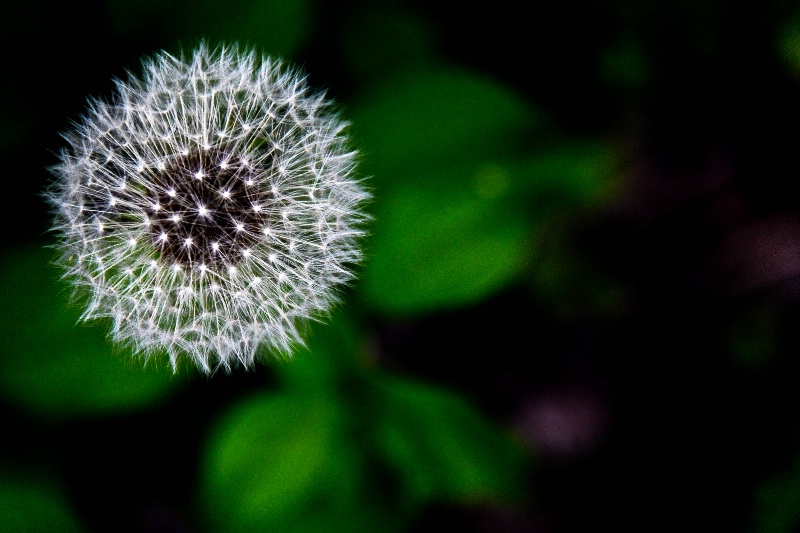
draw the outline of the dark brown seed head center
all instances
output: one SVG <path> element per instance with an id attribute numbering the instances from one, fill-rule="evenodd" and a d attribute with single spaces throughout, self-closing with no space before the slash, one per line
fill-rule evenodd
<path id="1" fill-rule="evenodd" d="M 270 209 L 270 195 L 258 181 L 258 174 L 250 163 L 219 149 L 193 151 L 170 161 L 154 172 L 152 179 L 153 186 L 148 195 L 151 200 L 148 210 L 152 242 L 166 261 L 189 268 L 218 268 L 225 265 L 234 265 L 248 256 L 266 222 Z"/>

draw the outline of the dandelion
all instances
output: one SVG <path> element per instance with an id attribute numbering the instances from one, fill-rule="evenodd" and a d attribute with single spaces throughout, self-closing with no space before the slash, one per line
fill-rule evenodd
<path id="1" fill-rule="evenodd" d="M 312 91 L 298 72 L 273 59 L 235 48 L 212 49 L 203 43 L 190 57 L 176 57 L 163 52 L 144 62 L 143 77 L 119 81 L 110 101 L 92 100 L 85 116 L 65 138 L 69 146 L 62 150 L 48 198 L 56 213 L 54 227 L 66 275 L 87 302 L 81 319 L 110 318 L 110 337 L 149 357 L 156 353 L 166 353 L 174 369 L 185 356 L 206 372 L 250 365 L 264 353 L 288 354 L 301 342 L 303 325 L 327 312 L 338 300 L 341 287 L 353 278 L 352 266 L 362 259 L 357 240 L 363 235 L 363 206 L 369 195 L 354 176 L 356 154 L 347 147 L 346 127 L 322 93 Z"/>

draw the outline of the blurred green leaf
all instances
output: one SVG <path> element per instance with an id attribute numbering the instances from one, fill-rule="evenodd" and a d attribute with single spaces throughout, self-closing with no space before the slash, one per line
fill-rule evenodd
<path id="1" fill-rule="evenodd" d="M 545 138 L 546 120 L 535 108 L 496 82 L 455 69 L 406 74 L 376 89 L 348 114 L 352 118 L 354 136 L 363 150 L 365 172 L 371 175 L 376 197 L 373 207 L 375 218 L 360 288 L 367 304 L 389 314 L 412 314 L 474 303 L 509 284 L 531 262 L 532 224 L 567 209 L 594 207 L 610 196 L 612 178 L 619 163 L 616 153 L 607 143 L 568 140 L 554 132 Z"/>
<path id="2" fill-rule="evenodd" d="M 616 149 L 607 142 L 588 139 L 559 139 L 555 141 L 535 147 L 530 156 L 508 163 L 508 171 L 512 177 L 511 183 L 516 189 L 510 192 L 526 194 L 537 201 L 536 205 L 544 209 L 552 206 L 542 201 L 546 200 L 555 207 L 572 209 L 577 208 L 583 209 L 595 207 L 610 199 L 617 190 L 616 178 L 623 164 L 622 158 Z"/>
<path id="3" fill-rule="evenodd" d="M 0 374 L 1 394 L 28 409 L 47 416 L 69 416 L 98 414 L 141 408 L 161 399 L 183 380 L 170 376 L 172 370 L 141 367 L 141 363 L 132 359 L 129 354 L 112 353 L 112 347 L 105 339 L 103 327 L 76 325 L 80 310 L 67 304 L 68 288 L 57 279 L 59 274 L 50 263 L 55 253 L 37 246 L 6 255 L 0 262 L 0 298 L 4 304 L 0 309 Z"/>
<path id="4" fill-rule="evenodd" d="M 796 75 L 800 74 L 800 10 L 792 16 L 787 18 L 779 30 L 777 37 L 777 50 L 780 58 L 784 63 L 792 74 Z"/>
<path id="5" fill-rule="evenodd" d="M 408 314 L 474 302 L 506 284 L 523 266 L 528 255 L 529 221 L 524 213 L 508 209 L 501 200 L 484 197 L 476 193 L 470 179 L 464 187 L 444 192 L 432 188 L 410 187 L 396 190 L 375 207 L 375 224 L 368 251 L 370 258 L 363 271 L 360 288 L 363 296 L 370 305 L 389 313 Z M 454 176 L 442 175 L 442 181 L 452 181 Z M 480 186 L 489 188 L 497 186 L 489 183 Z"/>
<path id="6" fill-rule="evenodd" d="M 345 455 L 336 454 L 342 415 L 337 403 L 321 395 L 300 395 L 273 393 L 255 396 L 237 405 L 218 422 L 208 441 L 203 484 L 204 507 L 213 526 L 211 530 L 224 532 L 284 530 L 293 523 L 300 529 L 309 514 L 314 514 L 313 504 L 321 500 L 325 506 L 326 499 L 334 490 L 351 491 L 355 479 Z"/>
<path id="7" fill-rule="evenodd" d="M 79 524 L 62 495 L 50 487 L 30 482 L 17 482 L 5 480 L 0 482 L 0 533 L 38 533 L 45 532 L 76 533 L 84 530 Z"/>
<path id="8" fill-rule="evenodd" d="M 122 0 L 111 0 L 110 5 L 110 14 L 117 33 L 134 35 L 144 32 L 160 39 L 185 45 L 193 40 L 205 39 L 213 45 L 216 41 L 235 42 L 254 47 L 269 55 L 288 57 L 301 45 L 309 33 L 311 4 L 306 0 L 257 0 L 229 0 L 225 2 L 210 0 L 182 0 L 160 1 L 150 0 L 133 2 Z"/>
<path id="9" fill-rule="evenodd" d="M 756 491 L 756 499 L 753 509 L 753 531 L 777 533 L 786 533 L 795 532 L 800 524 L 800 459 L 797 459 L 792 467 L 786 471 L 762 484 Z"/>
<path id="10" fill-rule="evenodd" d="M 516 94 L 488 78 L 452 69 L 405 74 L 373 88 L 348 112 L 353 134 L 364 153 L 364 171 L 372 176 L 374 186 L 380 190 L 395 183 L 428 186 L 431 179 L 438 183 L 452 175 L 444 176 L 439 173 L 455 164 L 463 169 L 466 163 L 480 163 L 518 152 L 525 147 L 531 133 L 540 129 L 546 122 L 541 114 Z M 453 185 L 455 190 L 463 180 L 457 178 Z M 444 196 L 443 203 L 450 199 Z"/>
<path id="11" fill-rule="evenodd" d="M 421 384 L 394 378 L 387 378 L 379 382 L 383 395 L 382 416 L 375 428 L 378 444 L 403 481 L 406 496 L 415 500 L 435 499 L 464 502 L 509 502 L 523 497 L 527 489 L 526 470 L 527 456 L 522 447 L 500 429 L 494 426 L 461 396 Z"/>
<path id="12" fill-rule="evenodd" d="M 596 316 L 609 316 L 619 313 L 626 305 L 627 296 L 623 287 L 601 275 L 581 251 L 573 236 L 576 226 L 586 223 L 597 209 L 601 209 L 617 192 L 623 161 L 614 146 L 602 141 L 561 139 L 548 146 L 541 147 L 528 159 L 507 164 L 514 190 L 510 194 L 530 198 L 533 223 L 530 233 L 530 248 L 532 252 L 526 274 L 536 295 L 549 307 L 563 316 L 574 316 L 586 313 Z"/>

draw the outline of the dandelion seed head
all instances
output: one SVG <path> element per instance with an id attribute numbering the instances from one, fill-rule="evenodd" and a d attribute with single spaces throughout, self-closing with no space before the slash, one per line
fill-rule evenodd
<path id="1" fill-rule="evenodd" d="M 56 213 L 54 225 L 66 275 L 88 299 L 82 319 L 110 319 L 110 337 L 149 357 L 165 353 L 174 368 L 185 357 L 206 371 L 252 365 L 258 357 L 268 354 L 287 354 L 302 341 L 303 324 L 326 313 L 338 300 L 341 288 L 353 278 L 352 268 L 362 259 L 358 243 L 366 216 L 362 209 L 369 195 L 355 176 L 355 154 L 347 145 L 344 123 L 321 93 L 313 93 L 298 72 L 273 59 L 233 47 L 211 48 L 203 43 L 192 54 L 176 57 L 163 52 L 145 61 L 142 76 L 117 82 L 115 94 L 107 101 L 93 100 L 84 118 L 65 136 L 68 146 L 62 150 L 48 198 Z M 322 232 L 319 221 L 336 220 Z"/>

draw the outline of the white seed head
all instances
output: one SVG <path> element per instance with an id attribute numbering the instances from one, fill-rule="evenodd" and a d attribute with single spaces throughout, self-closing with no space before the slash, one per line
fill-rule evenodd
<path id="1" fill-rule="evenodd" d="M 354 277 L 351 269 L 362 257 L 357 241 L 363 234 L 363 206 L 369 195 L 354 174 L 356 154 L 347 147 L 345 126 L 323 95 L 309 90 L 303 77 L 280 62 L 235 48 L 211 49 L 204 43 L 188 58 L 162 53 L 144 62 L 144 75 L 117 82 L 114 96 L 107 101 L 92 100 L 86 115 L 65 138 L 68 143 L 53 171 L 57 178 L 47 195 L 56 212 L 54 225 L 67 277 L 88 300 L 82 319 L 110 318 L 112 338 L 149 357 L 164 352 L 174 367 L 185 356 L 206 372 L 238 366 L 250 367 L 261 353 L 289 354 L 301 340 L 302 325 L 326 312 L 337 301 L 340 288 Z"/>

